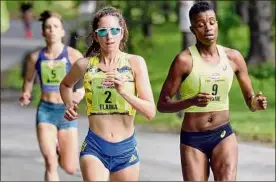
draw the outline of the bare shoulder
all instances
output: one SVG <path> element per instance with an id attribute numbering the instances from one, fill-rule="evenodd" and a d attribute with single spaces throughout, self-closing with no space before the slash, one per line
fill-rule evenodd
<path id="1" fill-rule="evenodd" d="M 189 49 L 185 49 L 185 50 L 176 55 L 175 60 L 176 63 L 177 61 L 177 64 L 185 65 L 186 66 L 191 65 L 192 61 L 192 57 L 190 52 Z"/>
<path id="2" fill-rule="evenodd" d="M 78 50 L 69 46 L 68 45 L 68 50 L 69 54 L 74 54 L 83 56 L 83 54 Z"/>
<path id="3" fill-rule="evenodd" d="M 136 78 L 136 75 L 141 75 L 146 74 L 146 73 L 148 69 L 147 70 L 147 65 L 145 60 L 142 56 L 133 54 L 128 54 L 127 52 L 127 54 L 129 58 L 129 63 L 131 67 L 131 69 L 133 72 Z"/>
<path id="4" fill-rule="evenodd" d="M 89 60 L 89 58 L 83 57 L 81 58 L 79 58 L 78 61 L 77 59 L 75 64 L 83 71 L 85 71 L 87 68 Z"/>
<path id="5" fill-rule="evenodd" d="M 73 63 L 79 59 L 84 57 L 83 56 L 83 55 L 80 51 L 69 46 L 68 47 L 68 53 L 69 57 Z"/>
<path id="6" fill-rule="evenodd" d="M 231 64 L 234 71 L 235 72 L 239 71 L 240 69 L 245 67 L 246 65 L 245 61 L 241 53 L 237 50 L 226 47 L 224 47 L 224 50 L 230 62 L 230 64 Z"/>
<path id="7" fill-rule="evenodd" d="M 183 74 L 188 73 L 191 71 L 192 67 L 192 57 L 190 52 L 189 49 L 185 49 L 185 50 L 176 55 L 172 63 L 171 67 L 172 71 L 178 70 L 183 73 Z"/>
<path id="8" fill-rule="evenodd" d="M 227 47 L 223 47 L 226 54 L 229 60 L 235 63 L 235 64 L 239 62 L 240 61 L 244 60 L 243 56 L 242 55 L 238 50 L 229 48 Z"/>
<path id="9" fill-rule="evenodd" d="M 134 64 L 144 64 L 146 62 L 144 58 L 142 56 L 133 54 L 128 54 L 129 58 L 129 61 L 131 65 Z"/>
<path id="10" fill-rule="evenodd" d="M 135 61 L 139 62 L 140 61 L 145 61 L 145 59 L 141 56 L 140 55 L 125 53 L 128 55 L 129 59 L 129 61 L 133 61 L 131 62 Z"/>
<path id="11" fill-rule="evenodd" d="M 35 51 L 30 53 L 28 57 L 29 61 L 33 63 L 36 63 L 38 59 L 39 55 L 39 54 L 41 50 L 40 49 Z"/>

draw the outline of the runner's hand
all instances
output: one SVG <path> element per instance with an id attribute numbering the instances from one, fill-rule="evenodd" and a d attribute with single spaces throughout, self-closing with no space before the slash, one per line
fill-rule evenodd
<path id="1" fill-rule="evenodd" d="M 31 99 L 31 95 L 29 93 L 25 92 L 23 93 L 22 93 L 19 99 L 21 107 L 22 106 L 27 105 L 31 102 L 30 97 Z"/>
<path id="2" fill-rule="evenodd" d="M 74 120 L 78 118 L 78 105 L 75 103 L 71 104 L 73 105 L 66 106 L 66 109 L 64 117 L 66 120 L 70 121 Z"/>
<path id="3" fill-rule="evenodd" d="M 212 95 L 208 93 L 202 92 L 199 93 L 195 96 L 191 98 L 192 104 L 192 105 L 200 107 L 206 107 L 212 98 Z"/>
<path id="4" fill-rule="evenodd" d="M 266 97 L 261 94 L 263 93 L 259 91 L 256 95 L 257 96 L 254 96 L 251 102 L 251 106 L 253 109 L 254 110 L 265 110 L 267 107 L 267 101 Z"/>
<path id="5" fill-rule="evenodd" d="M 106 73 L 107 79 L 108 80 L 110 80 L 114 82 L 114 86 L 118 93 L 120 94 L 124 92 L 124 83 L 126 82 L 126 78 L 120 75 L 119 75 L 117 71 L 111 71 Z"/>

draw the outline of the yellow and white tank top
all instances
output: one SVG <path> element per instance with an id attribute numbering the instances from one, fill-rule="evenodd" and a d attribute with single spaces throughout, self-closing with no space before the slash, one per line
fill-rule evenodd
<path id="1" fill-rule="evenodd" d="M 104 72 L 98 67 L 99 63 L 99 57 L 95 56 L 90 58 L 88 64 L 86 72 L 84 76 L 84 81 L 85 95 L 87 106 L 87 115 L 97 115 L 114 114 L 131 115 L 135 115 L 136 111 L 116 90 L 113 83 L 106 80 L 106 76 Z M 137 95 L 133 73 L 129 61 L 130 55 L 122 52 L 120 55 L 117 65 L 117 70 L 119 74 L 127 78 L 127 81 L 125 82 L 124 89 L 133 94 L 133 95 Z"/>
<path id="2" fill-rule="evenodd" d="M 191 72 L 181 84 L 180 89 L 181 96 L 183 100 L 192 97 L 196 95 L 200 92 L 205 92 L 210 93 L 213 97 L 212 99 L 206 107 L 202 107 L 192 106 L 184 110 L 186 112 L 207 112 L 227 110 L 229 109 L 229 101 L 228 94 L 230 90 L 232 84 L 233 76 L 233 71 L 229 60 L 222 46 L 217 45 L 217 49 L 220 57 L 220 62 L 216 65 L 211 65 L 203 61 L 195 45 L 190 47 L 189 48 L 192 57 L 193 65 Z"/>

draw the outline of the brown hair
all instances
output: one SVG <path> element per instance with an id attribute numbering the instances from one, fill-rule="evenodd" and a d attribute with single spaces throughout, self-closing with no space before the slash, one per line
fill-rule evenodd
<path id="1" fill-rule="evenodd" d="M 125 49 L 128 38 L 128 31 L 126 23 L 124 18 L 119 10 L 113 7 L 104 7 L 96 13 L 91 23 L 92 25 L 92 31 L 89 35 L 88 37 L 92 37 L 92 43 L 89 47 L 85 55 L 85 57 L 93 56 L 97 55 L 100 51 L 100 46 L 98 42 L 94 40 L 93 34 L 98 27 L 98 24 L 101 18 L 105 16 L 113 16 L 118 18 L 120 26 L 121 26 L 124 32 L 123 37 L 120 43 L 119 48 L 122 52 Z"/>
<path id="2" fill-rule="evenodd" d="M 52 17 L 54 17 L 58 18 L 61 22 L 63 26 L 63 23 L 61 15 L 55 12 L 50 12 L 52 11 L 45 10 L 44 12 L 40 14 L 39 22 L 40 20 L 42 23 L 42 29 L 44 32 L 45 26 L 45 24 L 47 20 L 48 19 Z"/>

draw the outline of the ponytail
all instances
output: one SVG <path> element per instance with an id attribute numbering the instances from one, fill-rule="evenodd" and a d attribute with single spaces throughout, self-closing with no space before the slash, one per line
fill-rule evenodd
<path id="1" fill-rule="evenodd" d="M 92 43 L 89 47 L 85 54 L 85 58 L 86 57 L 94 56 L 100 53 L 100 46 L 98 42 L 94 39 L 93 41 L 92 39 Z M 92 37 L 93 40 L 92 34 L 91 34 L 86 38 Z"/>

